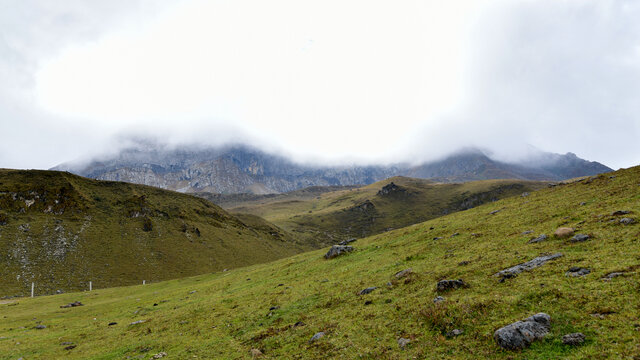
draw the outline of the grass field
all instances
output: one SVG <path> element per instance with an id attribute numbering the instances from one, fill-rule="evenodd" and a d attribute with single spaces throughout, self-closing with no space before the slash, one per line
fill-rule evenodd
<path id="1" fill-rule="evenodd" d="M 640 209 L 640 168 L 633 168 L 574 183 L 543 189 L 524 197 L 512 197 L 356 241 L 354 252 L 328 261 L 322 258 L 327 249 L 309 252 L 265 264 L 158 283 L 42 297 L 13 299 L 0 305 L 0 359 L 49 359 L 53 358 L 100 359 L 148 358 L 165 351 L 168 359 L 252 359 L 251 349 L 258 349 L 264 358 L 291 359 L 337 358 L 388 359 L 551 359 L 634 359 L 640 357 L 640 224 L 620 224 L 621 216 L 638 220 Z M 517 352 L 500 349 L 491 337 L 496 329 L 539 312 L 551 315 L 551 331 L 544 340 L 534 342 L 530 348 Z M 543 254 L 561 252 L 564 256 L 502 283 L 492 274 Z M 574 243 L 551 235 L 560 226 L 576 227 L 576 232 L 591 235 L 589 241 Z M 437 294 L 435 284 L 443 279 L 463 279 L 469 287 Z M 562 335 L 581 331 L 588 338 L 582 346 L 573 347 L 561 344 Z M 572 266 L 588 267 L 592 273 L 577 279 L 564 274 Z M 408 267 L 414 270 L 408 278 L 397 280 L 393 274 Z M 528 240 L 540 234 L 550 235 L 546 241 L 529 245 Z M 80 300 L 85 306 L 63 309 L 59 306 Z M 357 295 L 360 290 L 374 285 L 377 289 L 366 295 Z M 397 344 L 399 337 L 411 340 L 403 350 Z M 623 273 L 607 282 L 601 279 L 611 272 Z M 313 343 L 308 340 L 321 330 L 326 335 Z M 448 331 L 462 329 L 462 335 L 447 338 Z M 432 299 L 440 294 L 446 300 L 435 305 Z M 617 209 L 631 212 L 623 216 L 611 215 Z"/>
<path id="2" fill-rule="evenodd" d="M 345 239 L 354 237 L 359 238 L 418 223 L 457 211 L 464 210 L 485 203 L 546 187 L 548 183 L 514 180 L 491 180 L 452 184 L 435 183 L 428 180 L 400 177 L 395 177 L 363 187 L 320 193 L 314 196 L 304 193 L 296 192 L 274 196 L 253 196 L 244 200 L 233 197 L 222 203 L 232 213 L 250 213 L 264 218 L 285 229 L 306 242 L 319 246 L 335 243 Z M 397 187 L 394 191 L 384 194 L 379 194 L 379 190 L 393 182 Z"/>

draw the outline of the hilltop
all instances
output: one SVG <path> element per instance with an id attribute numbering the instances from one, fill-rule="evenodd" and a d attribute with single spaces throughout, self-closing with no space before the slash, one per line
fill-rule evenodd
<path id="1" fill-rule="evenodd" d="M 195 193 L 219 204 L 232 213 L 248 213 L 262 217 L 310 243 L 327 245 L 354 237 L 358 238 L 418 223 L 454 212 L 470 209 L 485 203 L 512 196 L 519 196 L 525 193 L 548 186 L 547 182 L 540 182 L 516 180 L 490 180 L 461 183 L 437 183 L 428 180 L 403 177 L 393 177 L 364 187 L 339 189 L 332 191 L 323 191 L 319 188 L 310 188 L 283 194 L 255 195 L 220 195 L 201 193 Z"/>
<path id="2" fill-rule="evenodd" d="M 31 282 L 36 282 L 36 294 L 51 294 L 58 290 L 66 291 L 84 289 L 89 281 L 100 288 L 164 280 L 270 261 L 299 252 L 306 248 L 292 239 L 285 231 L 257 217 L 238 218 L 206 200 L 188 195 L 147 186 L 107 181 L 97 181 L 62 172 L 47 171 L 0 170 L 0 291 L 0 296 L 28 294 Z"/>
<path id="3" fill-rule="evenodd" d="M 270 263 L 156 284 L 17 300 L 0 305 L 0 353 L 9 358 L 125 358 L 166 353 L 168 358 L 300 358 L 467 359 L 632 358 L 640 356 L 639 317 L 640 224 L 640 167 L 636 167 L 532 192 L 528 196 L 509 198 L 355 241 L 352 253 L 328 260 L 323 257 L 327 249 L 304 253 Z M 550 314 L 550 333 L 522 351 L 503 350 L 492 338 L 497 329 L 540 312 Z M 493 276 L 505 269 L 545 254 L 561 254 L 541 266 L 514 276 Z M 437 281 L 460 278 L 467 286 L 446 291 L 436 291 Z M 562 336 L 576 331 L 586 335 L 586 341 L 580 346 L 563 345 Z M 560 227 L 570 227 L 589 238 L 559 238 L 552 234 Z M 61 305 L 80 300 L 85 306 L 60 310 Z M 405 269 L 413 269 L 400 279 L 395 274 Z M 568 276 L 576 268 L 582 269 L 579 276 Z M 321 331 L 325 335 L 312 342 L 312 337 Z M 377 287 L 367 294 L 359 295 L 365 288 Z M 546 240 L 530 243 L 544 233 Z"/>
<path id="4" fill-rule="evenodd" d="M 204 192 L 230 194 L 239 193 L 264 194 L 288 192 L 313 186 L 339 186 L 366 185 L 395 176 L 405 176 L 417 178 L 432 178 L 440 182 L 458 182 L 493 179 L 543 180 L 555 181 L 607 172 L 612 170 L 599 163 L 581 159 L 571 153 L 561 155 L 534 150 L 530 158 L 514 163 L 508 163 L 494 159 L 479 149 L 467 149 L 437 160 L 416 164 L 397 163 L 388 165 L 325 165 L 299 164 L 284 156 L 270 153 L 246 145 L 231 145 L 220 147 L 200 147 L 190 146 L 168 147 L 153 143 L 140 142 L 113 155 L 99 157 L 85 163 L 68 163 L 57 166 L 53 170 L 65 170 L 91 178 L 144 184 L 184 192 Z"/>

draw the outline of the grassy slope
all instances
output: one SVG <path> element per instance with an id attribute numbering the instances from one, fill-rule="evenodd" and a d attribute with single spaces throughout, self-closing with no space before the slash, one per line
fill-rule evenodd
<path id="1" fill-rule="evenodd" d="M 300 252 L 302 248 L 293 242 L 287 233 L 258 218 L 254 218 L 247 224 L 208 201 L 191 196 L 144 186 L 116 182 L 96 181 L 61 172 L 0 170 L 0 225 L 0 246 L 0 296 L 6 295 L 29 294 L 31 281 L 36 281 L 36 293 L 43 294 L 85 288 L 90 279 L 97 288 L 139 283 L 143 280 L 158 281 L 269 261 Z"/>
<path id="2" fill-rule="evenodd" d="M 109 359 L 151 355 L 166 350 L 169 359 L 201 358 L 250 359 L 250 348 L 260 348 L 267 358 L 340 358 L 437 359 L 448 358 L 543 359 L 632 358 L 640 355 L 640 242 L 640 224 L 622 225 L 609 214 L 616 210 L 631 210 L 629 217 L 638 219 L 640 212 L 640 167 L 616 172 L 615 179 L 603 174 L 592 181 L 540 190 L 525 198 L 511 198 L 357 241 L 354 253 L 331 260 L 321 258 L 326 249 L 302 254 L 270 263 L 156 284 L 18 300 L 12 304 L 0 305 L 0 358 L 46 359 L 55 357 Z M 539 312 L 552 315 L 551 334 L 520 353 L 501 350 L 491 338 L 495 329 Z M 491 274 L 544 253 L 562 252 L 565 256 L 501 284 Z M 553 237 L 539 244 L 527 244 L 530 236 L 553 232 L 558 226 L 572 226 L 594 238 L 576 245 Z M 436 280 L 462 278 L 471 287 L 443 293 L 447 301 L 433 305 Z M 579 347 L 562 346 L 561 335 L 578 331 L 587 334 L 587 342 Z M 563 275 L 570 266 L 585 266 L 593 271 L 584 278 L 570 278 Z M 415 273 L 409 282 L 393 280 L 393 273 L 411 266 Z M 611 271 L 626 271 L 626 275 L 605 282 L 600 278 Z M 60 309 L 59 305 L 78 300 L 85 304 L 82 308 Z M 455 328 L 464 329 L 464 334 L 453 339 L 442 335 Z M 405 350 L 400 350 L 396 342 L 401 337 L 413 339 Z M 367 286 L 379 287 L 372 293 L 361 297 L 356 293 Z M 327 335 L 311 345 L 307 342 L 319 330 Z M 63 350 L 62 342 L 73 342 L 78 347 L 69 351 Z M 33 328 L 40 322 L 48 327 L 40 331 Z M 135 320 L 147 320 L 142 324 L 128 325 Z M 525 230 L 534 230 L 534 235 L 521 235 Z M 301 320 L 305 326 L 291 326 Z M 281 306 L 270 312 L 270 306 Z"/>
<path id="3" fill-rule="evenodd" d="M 264 218 L 280 226 L 308 242 L 316 241 L 322 245 L 352 237 L 362 237 L 421 222 L 497 199 L 518 195 L 547 185 L 545 183 L 514 180 L 491 180 L 454 184 L 438 184 L 427 180 L 402 177 L 395 177 L 360 188 L 334 191 L 311 197 L 303 197 L 296 193 L 227 204 L 227 209 L 235 213 L 250 213 Z M 378 191 L 391 182 L 401 187 L 400 191 L 386 195 L 378 195 Z M 375 207 L 364 209 L 358 206 L 369 200 Z"/>

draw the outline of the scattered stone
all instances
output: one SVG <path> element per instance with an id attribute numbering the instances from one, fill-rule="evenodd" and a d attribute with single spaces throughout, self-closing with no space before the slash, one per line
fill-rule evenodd
<path id="1" fill-rule="evenodd" d="M 412 268 L 410 268 L 397 272 L 394 276 L 399 279 L 400 279 L 406 276 L 407 276 L 413 272 Z"/>
<path id="2" fill-rule="evenodd" d="M 274 306 L 270 307 L 269 311 L 272 311 L 280 309 L 280 306 Z"/>
<path id="3" fill-rule="evenodd" d="M 565 274 L 566 276 L 575 277 L 579 277 L 584 276 L 590 273 L 591 272 L 589 269 L 580 267 L 571 267 Z"/>
<path id="4" fill-rule="evenodd" d="M 578 205 L 585 206 L 586 204 L 586 202 L 582 202 Z"/>
<path id="5" fill-rule="evenodd" d="M 351 246 L 339 245 L 333 245 L 328 252 L 324 255 L 325 259 L 331 259 L 336 257 L 347 253 L 353 251 L 353 247 Z"/>
<path id="6" fill-rule="evenodd" d="M 436 304 L 442 302 L 446 301 L 445 300 L 445 298 L 441 296 L 438 296 L 433 299 L 433 303 Z"/>
<path id="7" fill-rule="evenodd" d="M 319 332 L 312 336 L 312 338 L 307 342 L 312 343 L 320 339 L 325 336 L 325 333 L 323 332 Z"/>
<path id="8" fill-rule="evenodd" d="M 83 306 L 85 305 L 78 301 L 63 305 L 59 307 L 61 308 L 67 308 L 74 307 Z"/>
<path id="9" fill-rule="evenodd" d="M 344 240 L 338 243 L 340 244 L 337 245 L 348 245 L 348 244 L 356 241 L 356 238 L 349 238 L 351 239 Z"/>
<path id="10" fill-rule="evenodd" d="M 529 230 L 522 232 L 522 235 L 528 235 L 533 233 L 533 230 Z"/>
<path id="11" fill-rule="evenodd" d="M 359 295 L 365 295 L 370 293 L 377 289 L 377 287 L 369 287 L 364 289 L 359 292 Z"/>
<path id="12" fill-rule="evenodd" d="M 601 279 L 605 281 L 609 281 L 612 279 L 616 277 L 623 276 L 626 274 L 623 272 L 612 272 L 607 274 Z"/>
<path id="13" fill-rule="evenodd" d="M 527 192 L 523 192 L 521 195 L 521 197 L 528 197 L 530 194 Z"/>
<path id="14" fill-rule="evenodd" d="M 56 294 L 62 294 L 63 292 L 63 291 L 58 289 L 57 291 L 56 289 Z"/>
<path id="15" fill-rule="evenodd" d="M 72 342 L 63 342 L 59 345 L 65 346 L 66 345 L 71 345 L 74 343 Z"/>
<path id="16" fill-rule="evenodd" d="M 460 335 L 463 334 L 464 331 L 460 329 L 454 329 L 454 330 L 447 332 L 446 336 L 449 337 L 455 337 Z"/>
<path id="17" fill-rule="evenodd" d="M 370 305 L 374 302 L 370 300 L 366 300 L 368 301 L 365 301 L 364 305 L 366 306 L 369 305 Z"/>
<path id="18" fill-rule="evenodd" d="M 167 354 L 166 352 L 161 352 L 159 353 L 158 353 L 152 356 L 152 359 L 160 359 L 168 355 Z"/>
<path id="19" fill-rule="evenodd" d="M 623 218 L 618 221 L 622 224 L 627 225 L 635 223 L 635 219 L 631 218 Z"/>
<path id="20" fill-rule="evenodd" d="M 136 320 L 138 321 L 131 322 L 130 325 L 135 325 L 140 324 L 146 322 L 146 320 Z"/>
<path id="21" fill-rule="evenodd" d="M 112 326 L 117 325 L 117 322 L 110 322 L 108 325 L 108 326 Z"/>
<path id="22" fill-rule="evenodd" d="M 535 258 L 527 262 L 520 264 L 514 266 L 503 270 L 493 275 L 495 276 L 504 278 L 509 276 L 509 274 L 518 274 L 524 271 L 528 271 L 543 265 L 544 264 L 549 261 L 563 256 L 563 253 L 556 253 L 556 254 L 541 256 Z"/>
<path id="23" fill-rule="evenodd" d="M 457 264 L 459 266 L 465 266 L 471 263 L 469 262 L 471 261 L 464 260 L 466 261 L 462 261 Z"/>
<path id="24" fill-rule="evenodd" d="M 574 233 L 575 229 L 567 227 L 559 227 L 554 233 L 555 236 L 559 238 L 566 238 L 572 236 Z"/>
<path id="25" fill-rule="evenodd" d="M 253 347 L 250 351 L 250 353 L 253 358 L 260 357 L 264 354 L 258 349 L 254 348 Z"/>
<path id="26" fill-rule="evenodd" d="M 541 339 L 550 331 L 550 323 L 551 319 L 549 315 L 544 313 L 539 313 L 524 320 L 513 323 L 499 329 L 494 334 L 494 339 L 501 348 L 512 350 L 519 350 L 528 347 L 533 341 Z"/>
<path id="27" fill-rule="evenodd" d="M 292 326 L 297 327 L 305 326 L 307 324 L 303 323 L 305 322 L 299 321 L 297 322 Z"/>
<path id="28" fill-rule="evenodd" d="M 455 233 L 454 233 L 450 236 L 453 237 L 457 236 L 460 234 L 457 232 Z"/>
<path id="29" fill-rule="evenodd" d="M 193 294 L 197 292 L 197 290 L 193 290 L 189 292 L 189 294 Z"/>
<path id="30" fill-rule="evenodd" d="M 503 283 L 507 280 L 505 279 L 509 279 L 517 277 L 517 274 L 515 273 L 506 273 L 502 275 L 499 281 L 501 283 Z"/>
<path id="31" fill-rule="evenodd" d="M 46 329 L 46 326 L 41 324 L 39 324 L 35 326 L 35 329 L 41 330 L 42 329 Z"/>
<path id="32" fill-rule="evenodd" d="M 630 213 L 630 211 L 624 210 L 618 210 L 611 213 L 611 216 L 618 216 L 625 215 Z"/>
<path id="33" fill-rule="evenodd" d="M 541 242 L 547 239 L 549 237 L 545 234 L 541 234 L 541 235 L 535 238 L 531 239 L 528 243 L 536 243 Z"/>
<path id="34" fill-rule="evenodd" d="M 444 280 L 438 281 L 437 286 L 437 291 L 445 291 L 453 289 L 456 289 L 464 287 L 468 287 L 468 286 L 463 280 L 459 279 L 457 280 Z"/>
<path id="35" fill-rule="evenodd" d="M 410 339 L 403 338 L 399 338 L 397 341 L 399 347 L 404 349 L 411 341 Z"/>
<path id="36" fill-rule="evenodd" d="M 562 340 L 563 344 L 572 346 L 576 346 L 581 344 L 585 342 L 586 336 L 582 333 L 570 333 L 572 334 L 567 334 L 562 337 Z"/>
<path id="37" fill-rule="evenodd" d="M 495 215 L 497 213 L 501 211 L 501 209 L 496 210 L 492 211 L 488 214 L 491 215 Z"/>
<path id="38" fill-rule="evenodd" d="M 585 234 L 577 234 L 571 238 L 570 241 L 574 243 L 579 242 L 583 242 L 589 239 L 590 237 L 589 235 Z"/>
<path id="39" fill-rule="evenodd" d="M 77 347 L 77 345 L 70 345 L 68 346 L 67 346 L 63 349 L 66 350 L 68 351 L 73 349 Z"/>
<path id="40" fill-rule="evenodd" d="M 436 240 L 440 240 L 444 238 L 441 237 L 435 237 L 433 238 L 434 242 Z"/>

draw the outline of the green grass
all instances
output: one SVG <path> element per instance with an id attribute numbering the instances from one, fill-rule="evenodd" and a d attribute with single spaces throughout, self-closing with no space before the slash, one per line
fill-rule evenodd
<path id="1" fill-rule="evenodd" d="M 32 281 L 36 283 L 36 294 L 50 294 L 58 290 L 66 291 L 85 289 L 89 281 L 99 288 L 165 280 L 269 261 L 297 253 L 308 248 L 295 242 L 286 232 L 259 218 L 241 220 L 206 200 L 187 195 L 146 186 L 115 182 L 91 180 L 63 172 L 44 171 L 0 170 L 0 296 L 27 295 Z"/>
<path id="2" fill-rule="evenodd" d="M 616 210 L 632 210 L 628 217 L 637 218 L 640 213 L 640 168 L 634 168 L 584 181 L 541 190 L 524 197 L 510 198 L 356 241 L 354 253 L 327 261 L 322 256 L 326 249 L 304 253 L 269 263 L 160 283 L 35 298 L 15 299 L 14 303 L 0 305 L 0 358 L 12 359 L 89 358 L 95 359 L 148 358 L 162 351 L 168 352 L 168 359 L 251 359 L 250 349 L 260 349 L 266 358 L 427 359 L 457 358 L 526 359 L 566 358 L 571 359 L 632 359 L 640 355 L 640 224 L 622 225 L 610 214 Z M 552 316 L 551 333 L 520 353 L 500 349 L 491 338 L 497 328 L 544 311 Z M 545 253 L 563 252 L 564 256 L 500 284 L 492 274 Z M 551 234 L 558 226 L 571 226 L 593 238 L 578 244 L 554 237 L 537 244 L 527 244 L 528 239 L 542 233 Z M 433 304 L 437 280 L 462 278 L 470 287 L 444 293 L 445 303 Z M 578 348 L 562 345 L 561 336 L 573 332 L 584 332 L 588 341 Z M 570 266 L 590 267 L 592 273 L 583 278 L 570 278 L 563 275 Z M 411 267 L 415 271 L 408 281 L 394 279 L 393 273 Z M 612 271 L 626 271 L 626 275 L 606 282 L 600 278 Z M 460 337 L 448 338 L 443 334 L 457 327 L 465 331 Z M 72 301 L 83 301 L 84 307 L 62 309 L 58 307 Z M 370 285 L 379 287 L 373 293 L 360 297 L 357 292 Z M 307 341 L 319 330 L 327 335 L 311 345 Z M 403 351 L 396 343 L 399 337 L 413 340 Z M 72 342 L 78 346 L 72 350 L 63 350 L 62 342 Z M 33 329 L 38 322 L 48 326 L 44 330 Z M 532 235 L 521 235 L 524 230 L 534 230 Z M 147 320 L 139 325 L 128 325 L 137 320 Z M 305 326 L 292 326 L 300 320 Z"/>
<path id="3" fill-rule="evenodd" d="M 304 193 L 296 192 L 274 196 L 250 196 L 245 199 L 235 196 L 221 203 L 232 213 L 248 213 L 263 217 L 309 243 L 320 245 L 325 245 L 353 237 L 359 238 L 418 223 L 444 215 L 507 197 L 521 194 L 545 187 L 548 183 L 516 180 L 490 180 L 453 184 L 434 183 L 428 180 L 400 177 L 395 177 L 363 187 L 320 193 Z M 392 182 L 399 186 L 401 191 L 385 195 L 378 194 L 382 187 Z M 359 206 L 368 201 L 374 206 L 364 210 Z"/>

